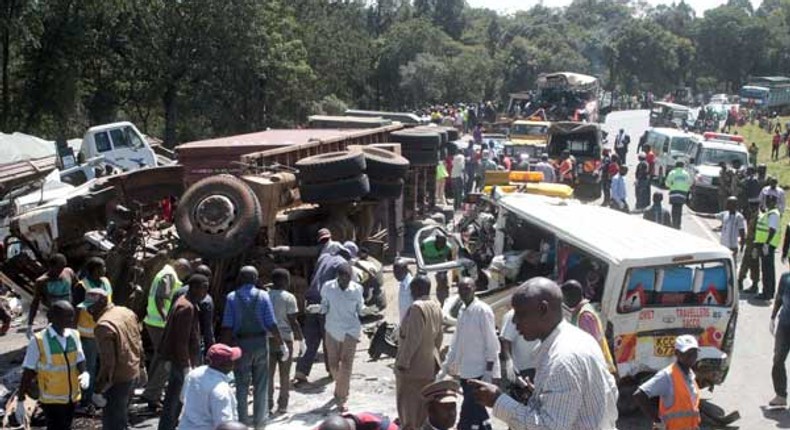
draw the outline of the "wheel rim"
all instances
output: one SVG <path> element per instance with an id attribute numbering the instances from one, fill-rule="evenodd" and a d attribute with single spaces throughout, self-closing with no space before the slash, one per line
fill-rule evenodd
<path id="1" fill-rule="evenodd" d="M 236 219 L 237 213 L 237 208 L 232 199 L 223 195 L 210 195 L 199 202 L 195 209 L 195 219 L 197 227 L 205 233 L 212 234 L 219 234 L 229 229 L 233 224 Z"/>

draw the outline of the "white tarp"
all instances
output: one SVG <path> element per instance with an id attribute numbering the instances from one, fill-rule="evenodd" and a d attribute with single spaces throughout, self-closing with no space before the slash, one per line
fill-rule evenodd
<path id="1" fill-rule="evenodd" d="M 49 141 L 30 135 L 18 132 L 15 132 L 10 134 L 0 133 L 0 165 L 5 164 L 54 156 L 56 155 L 56 147 L 54 141 Z M 81 143 L 81 139 L 72 139 L 67 142 L 69 146 L 73 148 L 76 155 L 79 151 Z"/>

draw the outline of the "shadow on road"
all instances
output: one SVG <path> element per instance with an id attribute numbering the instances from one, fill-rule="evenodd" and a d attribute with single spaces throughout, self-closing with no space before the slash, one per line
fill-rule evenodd
<path id="1" fill-rule="evenodd" d="M 761 406 L 760 408 L 764 417 L 777 423 L 776 428 L 790 428 L 790 411 L 787 410 L 787 408 L 770 408 L 766 406 Z"/>

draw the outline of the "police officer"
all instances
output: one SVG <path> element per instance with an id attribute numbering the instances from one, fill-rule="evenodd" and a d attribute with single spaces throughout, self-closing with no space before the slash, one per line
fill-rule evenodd
<path id="1" fill-rule="evenodd" d="M 759 248 L 759 252 L 761 264 L 763 289 L 762 293 L 756 296 L 757 299 L 764 300 L 769 300 L 773 299 L 775 288 L 775 270 L 774 257 L 775 251 L 780 243 L 779 224 L 781 216 L 777 207 L 777 197 L 768 194 L 765 198 L 766 211 L 758 217 L 755 228 L 755 243 Z"/>
<path id="2" fill-rule="evenodd" d="M 685 170 L 683 161 L 677 161 L 674 169 L 666 176 L 665 184 L 669 190 L 669 198 L 672 209 L 672 219 L 673 227 L 677 229 L 681 229 L 681 220 L 683 205 L 686 203 L 691 185 L 691 175 Z"/>
<path id="3" fill-rule="evenodd" d="M 460 393 L 460 387 L 458 383 L 453 380 L 443 380 L 429 384 L 422 389 L 421 394 L 427 405 L 428 417 L 420 430 L 449 430 L 453 428 L 456 422 L 457 400 Z"/>
<path id="4" fill-rule="evenodd" d="M 755 229 L 757 221 L 757 216 L 752 216 L 748 220 L 746 240 L 746 244 L 738 274 L 738 286 L 741 291 L 744 287 L 743 282 L 748 274 L 752 282 L 751 287 L 743 292 L 750 293 L 754 293 L 758 292 L 758 286 L 760 279 L 760 269 L 759 246 L 755 244 Z M 759 209 L 755 208 L 756 213 L 759 213 Z"/>

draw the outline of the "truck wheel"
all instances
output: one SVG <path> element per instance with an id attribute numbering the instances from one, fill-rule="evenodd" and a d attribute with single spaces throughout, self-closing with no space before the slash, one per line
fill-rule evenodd
<path id="1" fill-rule="evenodd" d="M 441 144 L 442 139 L 438 132 L 430 131 L 425 131 L 421 129 L 413 130 L 398 131 L 390 133 L 390 139 L 395 142 L 401 143 L 403 153 L 409 152 L 415 150 L 421 150 L 438 151 Z"/>
<path id="2" fill-rule="evenodd" d="M 364 155 L 359 152 L 341 151 L 316 155 L 304 158 L 295 163 L 295 167 L 299 170 L 298 179 L 304 183 L 323 182 L 329 182 L 339 179 L 354 177 L 363 173 L 366 167 Z"/>
<path id="3" fill-rule="evenodd" d="M 219 175 L 203 179 L 191 186 L 183 195 L 179 202 L 175 217 L 175 223 L 180 238 L 192 249 L 207 257 L 226 258 L 238 255 L 253 243 L 262 225 L 262 212 L 260 204 L 252 189 L 241 180 L 231 175 Z"/>
<path id="4" fill-rule="evenodd" d="M 362 147 L 361 150 L 364 154 L 366 166 L 366 174 L 372 179 L 401 178 L 405 176 L 409 167 L 409 160 L 393 152 L 384 149 L 373 147 Z"/>
<path id="5" fill-rule="evenodd" d="M 433 150 L 410 150 L 404 152 L 403 156 L 408 159 L 412 166 L 430 166 L 438 164 L 438 156 L 437 151 Z"/>
<path id="6" fill-rule="evenodd" d="M 314 183 L 300 183 L 299 187 L 300 191 L 301 201 L 308 203 L 330 203 L 356 200 L 370 193 L 370 185 L 367 175 L 362 174 L 355 177 L 337 180 L 332 182 Z"/>
<path id="7" fill-rule="evenodd" d="M 402 194 L 404 185 L 404 179 L 388 180 L 383 180 L 371 178 L 370 181 L 370 190 L 369 197 L 376 200 L 395 199 L 399 198 Z"/>

